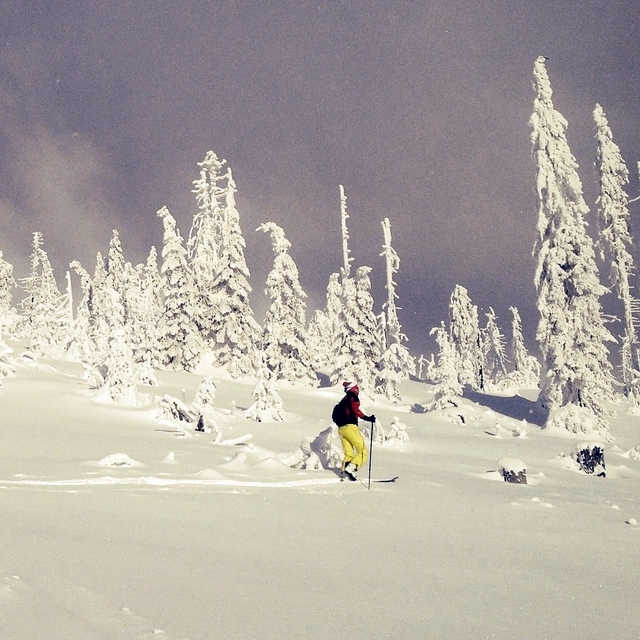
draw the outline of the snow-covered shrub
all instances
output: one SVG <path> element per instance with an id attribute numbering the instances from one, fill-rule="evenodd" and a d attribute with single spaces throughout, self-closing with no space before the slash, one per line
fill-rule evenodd
<path id="1" fill-rule="evenodd" d="M 197 415 L 195 431 L 216 432 L 218 439 L 222 437 L 222 433 L 217 423 L 213 401 L 215 397 L 216 385 L 212 375 L 203 379 L 196 389 L 195 395 L 192 404 L 192 410 Z"/>
<path id="2" fill-rule="evenodd" d="M 578 468 L 588 474 L 596 475 L 602 477 L 606 477 L 606 468 L 604 458 L 604 446 L 599 442 L 581 442 L 574 445 L 571 454 L 572 459 L 576 462 Z"/>
<path id="3" fill-rule="evenodd" d="M 338 469 L 341 467 L 344 453 L 341 445 L 335 436 L 336 429 L 331 426 L 321 432 L 314 438 L 308 437 L 303 440 L 299 448 L 291 454 L 281 458 L 281 461 L 295 468 L 306 469 Z"/>
<path id="4" fill-rule="evenodd" d="M 604 417 L 596 415 L 591 409 L 573 404 L 567 404 L 551 412 L 545 424 L 545 428 L 552 429 L 563 429 L 575 434 L 597 436 L 606 441 L 612 441 L 612 437 L 609 431 L 608 424 Z"/>
<path id="5" fill-rule="evenodd" d="M 197 408 L 201 410 L 211 408 L 213 407 L 216 390 L 217 388 L 213 376 L 206 376 L 200 383 L 196 389 L 194 399 L 192 404 L 194 408 Z"/>
<path id="6" fill-rule="evenodd" d="M 266 367 L 263 367 L 257 384 L 253 392 L 253 397 L 255 401 L 246 411 L 246 417 L 258 422 L 265 421 L 269 422 L 274 421 L 279 422 L 284 420 L 283 402 L 279 394 L 274 380 L 272 379 L 270 370 Z"/>
<path id="7" fill-rule="evenodd" d="M 526 474 L 527 468 L 525 463 L 516 458 L 503 457 L 498 462 L 499 470 L 505 481 L 510 483 L 521 484 L 527 484 Z"/>
<path id="8" fill-rule="evenodd" d="M 178 399 L 169 395 L 166 395 L 158 401 L 158 414 L 160 418 L 185 422 L 192 424 L 196 421 L 196 416 L 191 409 L 189 409 L 185 403 Z"/>
<path id="9" fill-rule="evenodd" d="M 362 433 L 365 438 L 370 439 L 373 430 L 373 441 L 380 444 L 384 443 L 386 438 L 384 431 L 381 425 L 377 421 L 373 423 L 367 422 L 360 422 L 360 428 Z"/>
<path id="10" fill-rule="evenodd" d="M 394 416 L 390 426 L 390 429 L 385 439 L 385 444 L 399 443 L 403 444 L 408 442 L 409 438 L 406 425 L 399 420 L 398 416 Z"/>

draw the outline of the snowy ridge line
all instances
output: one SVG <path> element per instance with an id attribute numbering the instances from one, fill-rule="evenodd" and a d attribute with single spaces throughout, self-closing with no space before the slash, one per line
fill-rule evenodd
<path id="1" fill-rule="evenodd" d="M 334 484 L 341 482 L 338 477 L 332 478 L 303 479 L 279 481 L 238 480 L 223 478 L 209 478 L 205 479 L 185 478 L 181 479 L 173 478 L 162 478 L 155 476 L 120 478 L 112 476 L 106 476 L 98 478 L 86 478 L 55 480 L 0 480 L 0 486 L 10 485 L 15 486 L 100 486 L 127 485 L 152 486 L 225 486 L 268 487 L 291 487 Z"/>

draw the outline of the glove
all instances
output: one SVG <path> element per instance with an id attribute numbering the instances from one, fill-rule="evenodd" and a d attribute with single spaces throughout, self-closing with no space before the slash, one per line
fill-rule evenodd
<path id="1" fill-rule="evenodd" d="M 365 418 L 364 419 L 372 424 L 376 422 L 376 419 L 375 415 L 372 414 L 372 415 Z"/>

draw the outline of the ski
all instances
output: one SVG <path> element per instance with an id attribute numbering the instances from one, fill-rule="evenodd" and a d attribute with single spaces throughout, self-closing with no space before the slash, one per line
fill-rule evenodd
<path id="1" fill-rule="evenodd" d="M 371 483 L 395 483 L 399 478 L 399 476 L 392 476 L 394 477 L 379 479 L 371 479 Z M 366 487 L 368 484 L 368 480 L 364 479 L 358 478 L 354 476 L 356 481 L 360 483 Z M 349 477 L 345 476 L 340 478 L 340 482 L 355 482 L 352 480 Z"/>

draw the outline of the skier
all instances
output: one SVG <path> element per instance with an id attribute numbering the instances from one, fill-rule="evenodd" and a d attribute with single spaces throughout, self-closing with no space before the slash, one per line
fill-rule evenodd
<path id="1" fill-rule="evenodd" d="M 356 383 L 344 382 L 345 397 L 334 407 L 332 418 L 338 429 L 344 451 L 344 458 L 342 466 L 342 474 L 353 481 L 358 480 L 354 473 L 363 465 L 367 458 L 364 439 L 358 427 L 358 419 L 360 418 L 373 424 L 376 419 L 374 415 L 367 416 L 360 410 L 359 389 Z"/>

